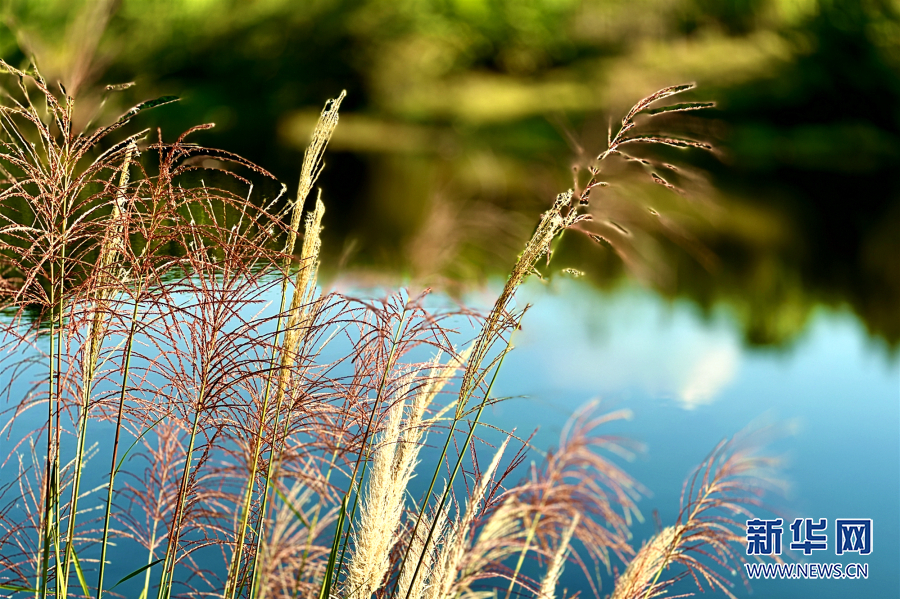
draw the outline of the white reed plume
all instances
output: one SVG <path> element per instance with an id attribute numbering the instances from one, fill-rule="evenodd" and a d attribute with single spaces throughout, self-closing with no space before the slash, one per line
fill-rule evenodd
<path id="1" fill-rule="evenodd" d="M 538 595 L 538 599 L 554 599 L 557 584 L 562 573 L 563 568 L 570 552 L 569 547 L 572 536 L 579 522 L 580 515 L 576 512 L 569 526 L 564 533 L 560 541 L 560 544 L 553 556 L 546 573 L 542 581 L 541 587 Z"/>

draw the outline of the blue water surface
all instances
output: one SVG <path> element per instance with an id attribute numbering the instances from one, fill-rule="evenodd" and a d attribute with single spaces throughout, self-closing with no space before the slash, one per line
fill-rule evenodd
<path id="1" fill-rule="evenodd" d="M 747 348 L 742 341 L 737 322 L 723 309 L 705 317 L 687 301 L 670 302 L 636 286 L 624 286 L 613 292 L 600 292 L 578 280 L 556 280 L 550 285 L 532 281 L 519 290 L 518 305 L 533 304 L 513 338 L 515 349 L 506 359 L 494 389 L 494 396 L 510 398 L 485 410 L 484 422 L 526 438 L 535 428 L 534 451 L 515 475 L 526 475 L 531 458 L 539 462 L 541 452 L 556 446 L 567 419 L 589 400 L 600 400 L 600 411 L 628 409 L 634 417 L 605 425 L 601 432 L 627 437 L 640 445 L 632 460 L 612 458 L 652 493 L 637 503 L 645 520 L 634 524 L 632 545 L 636 550 L 656 532 L 655 510 L 663 527 L 676 523 L 683 483 L 719 442 L 747 430 L 767 427 L 773 431 L 765 452 L 782 460 L 778 475 L 784 484 L 767 495 L 760 516 L 784 519 L 784 546 L 790 542 L 789 523 L 798 517 L 828 520 L 828 548 L 805 557 L 798 551 L 784 551 L 787 562 L 867 563 L 869 578 L 849 580 L 755 580 L 748 589 L 739 577 L 720 567 L 737 597 L 795 598 L 898 597 L 900 579 L 900 359 L 867 335 L 859 321 L 847 311 L 820 309 L 813 314 L 802 335 L 789 346 L 775 349 Z M 867 556 L 834 554 L 834 521 L 837 517 L 873 519 L 873 552 Z M 146 560 L 146 553 L 122 538 L 114 561 L 108 577 L 115 582 Z M 570 562 L 562 575 L 558 590 L 590 597 L 594 595 L 582 571 Z M 421 498 L 439 451 L 433 447 L 422 451 L 420 472 L 409 489 L 414 498 Z M 103 483 L 107 467 L 102 456 L 85 473 L 89 488 Z M 497 294 L 490 289 L 466 299 L 476 307 L 489 308 Z M 612 573 L 601 572 L 601 597 L 612 592 Z M 37 409 L 20 423 L 22 427 L 36 426 L 45 415 Z M 126 595 L 140 590 L 143 575 L 119 587 Z M 696 590 L 688 578 L 672 589 L 674 594 Z M 95 427 L 94 439 L 110 437 L 111 425 Z M 460 340 L 473 338 L 475 330 L 461 331 Z M 484 460 L 489 461 L 490 449 L 479 445 Z M 621 571 L 626 565 L 614 560 L 613 566 Z M 484 437 L 498 434 L 484 427 Z M 725 597 L 721 592 L 703 595 Z"/>
<path id="2" fill-rule="evenodd" d="M 497 386 L 500 395 L 520 396 L 494 407 L 488 419 L 504 428 L 540 429 L 533 443 L 541 448 L 554 445 L 567 418 L 587 400 L 599 398 L 604 409 L 628 408 L 634 419 L 609 425 L 609 430 L 641 442 L 645 449 L 623 468 L 653 492 L 638 505 L 647 520 L 633 528 L 636 549 L 657 530 L 650 515 L 657 509 L 662 526 L 674 524 L 679 512 L 682 484 L 719 441 L 751 428 L 768 427 L 776 433 L 766 450 L 783 462 L 779 473 L 786 486 L 764 498 L 769 511 L 759 511 L 763 517 L 784 518 L 784 558 L 789 562 L 868 563 L 868 578 L 848 580 L 755 580 L 749 590 L 737 576 L 732 591 L 738 597 L 796 598 L 897 597 L 900 588 L 900 359 L 866 334 L 861 324 L 848 311 L 821 309 L 815 311 L 801 336 L 788 347 L 775 349 L 748 348 L 742 343 L 736 321 L 724 310 L 704 318 L 693 305 L 683 301 L 669 302 L 639 288 L 629 287 L 604 294 L 571 280 L 525 286 L 518 301 L 532 303 Z M 834 521 L 837 517 L 873 519 L 873 549 L 870 555 L 834 555 Z M 786 550 L 791 539 L 790 524 L 797 517 L 828 520 L 828 548 L 804 557 L 801 551 Z M 559 586 L 589 592 L 581 573 L 570 565 Z M 685 581 L 676 590 L 687 592 L 694 588 Z M 603 595 L 611 590 L 611 579 L 605 578 Z"/>

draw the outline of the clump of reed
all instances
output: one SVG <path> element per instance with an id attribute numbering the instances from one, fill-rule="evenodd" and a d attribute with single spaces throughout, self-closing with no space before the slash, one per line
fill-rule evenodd
<path id="1" fill-rule="evenodd" d="M 581 192 L 564 191 L 542 216 L 489 313 L 476 320 L 472 343 L 462 343 L 457 328 L 471 314 L 434 313 L 402 292 L 375 301 L 318 293 L 317 278 L 324 205 L 320 193 L 304 222 L 303 210 L 320 171 L 343 95 L 327 103 L 306 153 L 297 197 L 261 197 L 253 181 L 273 179 L 268 172 L 233 155 L 190 144 L 186 136 L 212 125 L 197 126 L 169 143 L 145 130 L 110 144 L 109 137 L 148 109 L 176 100 L 163 98 L 138 105 L 108 125 L 81 132 L 72 130 L 75 103 L 62 87 L 54 91 L 36 72 L 0 65 L 16 83 L 0 110 L 0 243 L 2 331 L 7 397 L 3 433 L 10 440 L 0 492 L 0 589 L 38 598 L 113 595 L 125 588 L 140 598 L 181 596 L 440 599 L 482 596 L 485 588 L 551 599 L 567 560 L 579 565 L 600 595 L 588 563 L 630 562 L 612 593 L 615 598 L 657 596 L 674 579 L 669 570 L 678 565 L 715 588 L 728 590 L 703 555 L 722 565 L 736 560 L 734 518 L 751 483 L 730 482 L 749 474 L 752 460 L 720 446 L 688 495 L 683 517 L 636 553 L 627 542 L 643 488 L 603 453 L 626 451 L 628 442 L 596 432 L 625 413 L 578 413 L 555 450 L 521 482 L 512 479 L 528 445 L 507 456 L 516 438 L 507 434 L 482 468 L 488 441 L 479 437 L 481 418 L 524 311 L 513 309 L 516 290 L 552 253 L 554 241 L 567 229 L 585 227 L 591 216 L 582 212 L 599 181 L 600 163 L 628 143 L 697 144 L 668 137 L 628 137 L 638 114 L 687 87 L 667 88 L 637 104 L 591 168 L 591 179 Z M 424 470 L 425 494 L 413 496 L 412 480 Z M 525 562 L 547 563 L 540 577 Z M 205 167 L 211 157 L 229 170 Z M 702 108 L 690 103 L 668 111 Z"/>

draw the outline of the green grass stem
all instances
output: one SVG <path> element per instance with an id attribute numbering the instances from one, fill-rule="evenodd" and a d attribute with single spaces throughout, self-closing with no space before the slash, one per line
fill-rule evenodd
<path id="1" fill-rule="evenodd" d="M 126 353 L 124 363 L 123 379 L 120 391 L 117 412 L 115 432 L 111 460 L 110 472 L 104 516 L 104 523 L 101 541 L 101 549 L 96 598 L 102 599 L 103 587 L 111 512 L 114 489 L 115 477 L 118 471 L 117 457 L 121 431 L 125 401 L 130 371 L 133 343 L 138 321 L 139 300 L 141 293 L 142 284 L 138 289 L 135 297 L 129 334 L 126 344 Z"/>

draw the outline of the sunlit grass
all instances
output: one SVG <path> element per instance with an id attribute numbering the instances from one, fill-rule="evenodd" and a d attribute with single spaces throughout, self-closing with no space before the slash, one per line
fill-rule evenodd
<path id="1" fill-rule="evenodd" d="M 550 262 L 555 241 L 567 229 L 608 245 L 611 222 L 596 222 L 587 211 L 591 192 L 601 193 L 600 166 L 610 155 L 636 161 L 623 148 L 636 142 L 702 148 L 703 142 L 657 134 L 635 135 L 637 117 L 704 108 L 707 104 L 652 105 L 692 86 L 668 87 L 638 102 L 608 139 L 608 149 L 588 165 L 589 179 L 558 195 L 525 245 L 489 313 L 432 312 L 402 291 L 373 302 L 317 291 L 324 204 L 320 196 L 307 216 L 298 254 L 304 204 L 316 181 L 343 95 L 325 105 L 305 158 L 297 197 L 284 210 L 254 197 L 252 179 L 272 175 L 236 156 L 191 145 L 184 134 L 171 144 L 142 131 L 99 151 L 106 137 L 148 108 L 171 101 L 171 97 L 139 105 L 108 126 L 83 134 L 72 130 L 73 100 L 40 78 L 4 65 L 20 87 L 1 110 L 3 183 L 0 198 L 5 361 L 10 401 L 5 431 L 15 437 L 4 471 L 17 474 L 0 489 L 0 588 L 34 597 L 100 596 L 130 588 L 142 598 L 181 596 L 440 599 L 492 592 L 553 598 L 566 562 L 578 564 L 598 596 L 602 592 L 585 559 L 613 570 L 614 560 L 629 563 L 614 589 L 614 598 L 654 596 L 680 576 L 672 566 L 693 574 L 699 585 L 729 591 L 717 569 L 741 560 L 735 518 L 756 502 L 761 461 L 726 444 L 715 450 L 685 501 L 683 516 L 636 553 L 628 534 L 643 488 L 606 454 L 627 451 L 627 442 L 597 433 L 608 422 L 627 415 L 587 409 L 576 415 L 554 452 L 523 481 L 513 480 L 528 444 L 508 433 L 495 450 L 481 437 L 484 408 L 499 399 L 491 392 L 525 312 L 513 306 L 518 287 Z M 218 175 L 202 166 L 210 155 L 235 167 Z M 432 464 L 419 458 L 426 441 L 442 449 Z M 422 497 L 412 496 L 414 476 L 430 481 Z M 96 487 L 92 455 L 107 470 Z M 42 374 L 31 391 L 24 390 L 39 368 Z M 662 176 L 652 172 L 654 182 L 673 188 Z"/>

